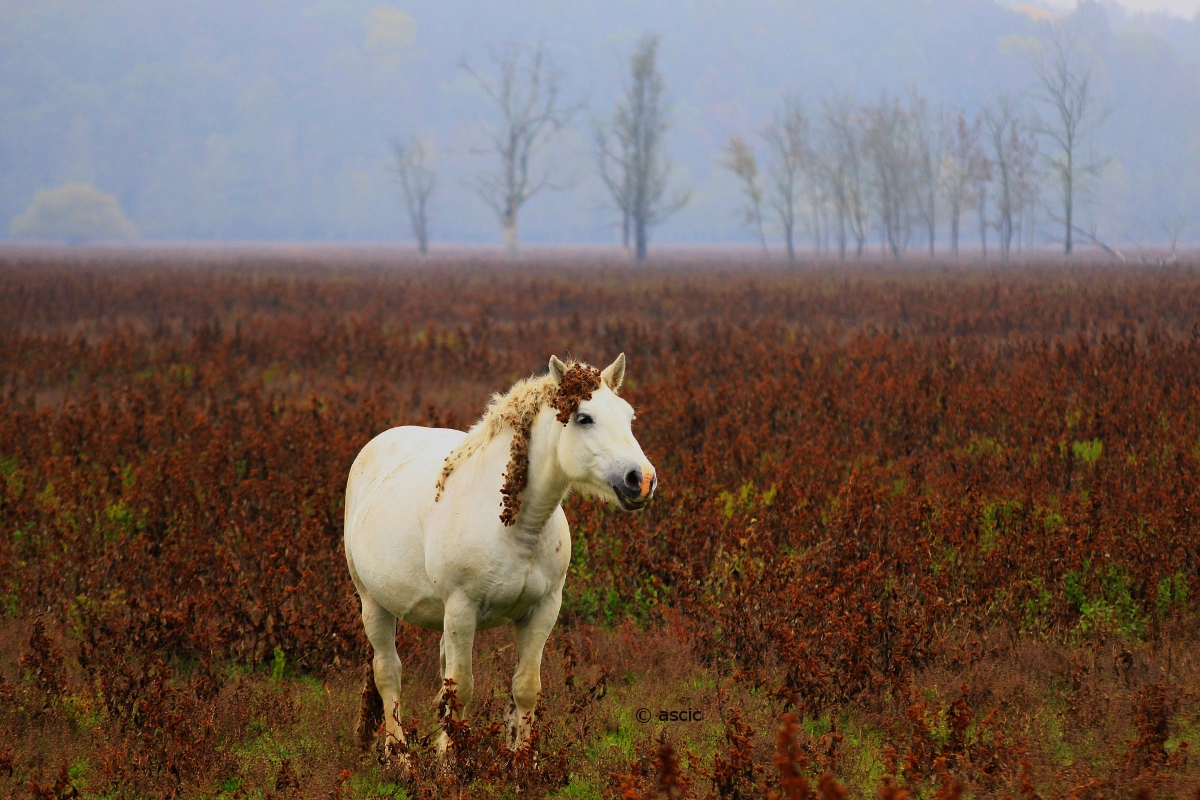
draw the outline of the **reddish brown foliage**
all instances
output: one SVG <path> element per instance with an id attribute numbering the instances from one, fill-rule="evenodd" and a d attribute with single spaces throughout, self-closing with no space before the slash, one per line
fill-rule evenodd
<path id="1" fill-rule="evenodd" d="M 818 790 L 822 800 L 850 800 L 845 790 L 837 781 L 832 774 L 826 773 L 821 776 L 818 782 Z"/>
<path id="2" fill-rule="evenodd" d="M 41 784 L 35 780 L 29 782 L 26 788 L 30 800 L 74 800 L 80 797 L 79 791 L 72 783 L 68 773 L 68 766 L 64 761 L 60 767 L 55 781 L 51 784 Z"/>
<path id="3" fill-rule="evenodd" d="M 47 706 L 66 689 L 64 663 L 66 655 L 47 638 L 43 620 L 39 616 L 34 622 L 28 645 L 28 650 L 20 659 L 22 670 L 42 696 L 43 706 Z"/>
<path id="4" fill-rule="evenodd" d="M 505 526 L 515 526 L 521 505 L 519 495 L 526 487 L 528 480 L 528 450 L 533 420 L 532 417 L 522 421 L 516 431 L 510 446 L 509 461 L 504 476 L 504 481 L 501 492 L 502 496 L 502 511 L 499 517 Z"/>
<path id="5" fill-rule="evenodd" d="M 805 775 L 808 760 L 799 747 L 796 740 L 798 721 L 795 714 L 783 714 L 781 727 L 776 737 L 776 750 L 772 760 L 780 774 L 780 786 L 781 794 L 772 793 L 771 796 L 780 800 L 808 800 L 812 795 L 808 779 Z"/>
<path id="6" fill-rule="evenodd" d="M 375 684 L 374 667 L 369 661 L 364 668 L 363 684 L 360 693 L 360 703 L 356 733 L 360 747 L 365 749 L 373 743 L 381 725 L 383 724 L 385 711 L 382 698 Z"/>
<path id="7" fill-rule="evenodd" d="M 1080 797 L 1148 785 L 1183 792 L 1170 776 L 1188 773 L 1187 748 L 1173 743 L 1189 690 L 1169 654 L 1192 638 L 1198 596 L 1195 487 L 1200 484 L 1200 280 L 1192 267 L 1136 271 L 1049 267 L 997 272 L 739 271 L 714 267 L 649 270 L 456 265 L 436 272 L 377 267 L 338 271 L 319 264 L 263 258 L 228 270 L 213 264 L 86 263 L 9 259 L 0 266 L 0 613 L 20 634 L 0 681 L 2 724 L 26 737 L 31 725 L 60 724 L 55 706 L 87 707 L 102 718 L 93 764 L 111 783 L 162 796 L 205 785 L 232 769 L 226 743 L 265 703 L 231 667 L 324 677 L 361 665 L 367 650 L 340 547 L 342 494 L 350 461 L 369 437 L 394 424 L 469 425 L 488 394 L 542 368 L 549 353 L 571 352 L 602 364 L 624 350 L 631 360 L 624 394 L 640 410 L 635 432 L 662 480 L 656 501 L 641 515 L 622 515 L 576 498 L 567 507 L 577 545 L 560 630 L 625 624 L 676 630 L 716 676 L 735 676 L 804 718 L 830 721 L 811 737 L 786 724 L 775 746 L 755 739 L 749 718 L 729 711 L 723 749 L 698 772 L 657 752 L 618 785 L 624 796 L 709 786 L 716 796 L 808 797 L 815 773 L 845 769 L 842 711 L 869 713 L 887 737 L 885 793 L 1038 794 L 1051 772 L 1005 724 L 997 686 L 1009 673 L 963 685 L 959 675 L 1021 655 L 1023 643 L 1068 642 L 1074 660 L 1029 656 L 1030 669 L 1069 685 L 1071 725 L 1107 732 L 1117 766 L 1101 775 L 1071 772 Z M 454 781 L 505 782 L 513 775 L 485 700 L 474 724 L 453 732 L 465 752 Z M 606 692 L 608 673 L 578 679 L 590 656 L 571 651 L 560 708 L 578 713 Z M 345 791 L 341 763 L 313 778 L 298 763 L 273 766 L 282 790 Z M 569 771 L 547 752 L 524 785 L 548 793 Z M 0 764 L 28 785 L 36 768 L 24 749 Z M 929 696 L 917 677 L 940 669 L 959 690 Z M 428 742 L 414 735 L 413 751 L 428 763 Z M 831 777 L 818 785 L 827 798 L 842 791 Z M 402 628 L 402 654 L 422 639 Z M 297 713 L 282 700 L 271 718 Z"/>
<path id="8" fill-rule="evenodd" d="M 737 800 L 762 795 L 758 790 L 757 771 L 754 759 L 753 728 L 742 720 L 740 710 L 733 708 L 725 724 L 726 751 L 714 757 L 711 769 L 703 770 L 702 774 L 712 783 L 715 796 L 724 800 Z"/>
<path id="9" fill-rule="evenodd" d="M 597 368 L 573 362 L 564 374 L 552 400 L 551 405 L 556 411 L 556 419 L 565 425 L 571 416 L 578 408 L 580 403 L 590 399 L 593 392 L 601 386 L 601 371 Z"/>
<path id="10" fill-rule="evenodd" d="M 1172 688 L 1160 682 L 1142 687 L 1132 698 L 1135 715 L 1134 722 L 1137 727 L 1137 737 L 1129 743 L 1129 754 L 1126 766 L 1144 770 L 1152 769 L 1165 763 L 1169 756 L 1165 746 L 1170 734 L 1170 729 L 1178 701 Z"/>
<path id="11" fill-rule="evenodd" d="M 683 779 L 674 747 L 664 734 L 656 754 L 655 763 L 657 774 L 655 787 L 660 794 L 670 800 L 681 800 L 685 795 L 687 787 Z"/>

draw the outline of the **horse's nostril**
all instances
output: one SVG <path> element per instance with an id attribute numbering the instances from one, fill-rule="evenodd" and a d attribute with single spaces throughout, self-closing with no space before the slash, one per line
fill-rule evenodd
<path id="1" fill-rule="evenodd" d="M 625 485 L 630 489 L 636 489 L 640 490 L 641 484 L 641 475 L 640 470 L 630 470 L 625 476 Z"/>

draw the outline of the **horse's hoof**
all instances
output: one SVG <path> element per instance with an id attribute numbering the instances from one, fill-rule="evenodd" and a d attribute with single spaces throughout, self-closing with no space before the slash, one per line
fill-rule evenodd
<path id="1" fill-rule="evenodd" d="M 397 775 L 404 778 L 410 778 L 414 776 L 416 771 L 416 763 L 411 753 L 400 743 L 389 737 L 390 741 L 384 743 L 379 759 L 380 765 L 385 772 Z"/>
<path id="2" fill-rule="evenodd" d="M 393 775 L 403 780 L 410 780 L 416 776 L 416 766 L 413 757 L 407 753 L 392 753 L 384 756 L 381 760 L 381 765 L 385 774 Z"/>

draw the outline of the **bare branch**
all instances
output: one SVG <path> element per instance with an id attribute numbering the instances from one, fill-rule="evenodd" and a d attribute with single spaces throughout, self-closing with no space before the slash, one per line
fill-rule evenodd
<path id="1" fill-rule="evenodd" d="M 949 206 L 952 255 L 958 255 L 960 221 L 964 212 L 976 207 L 982 196 L 980 189 L 991 177 L 990 162 L 985 153 L 980 140 L 982 121 L 978 116 L 969 123 L 963 113 L 959 112 L 951 131 L 951 140 L 944 158 L 943 177 L 943 190 Z"/>
<path id="2" fill-rule="evenodd" d="M 1170 251 L 1172 259 L 1178 260 L 1178 241 L 1187 223 L 1186 219 L 1181 213 L 1170 220 L 1163 223 L 1164 229 L 1168 236 L 1170 243 Z"/>
<path id="3" fill-rule="evenodd" d="M 1017 101 L 1008 95 L 1000 94 L 982 115 L 996 181 L 997 223 L 1002 259 L 1009 259 L 1014 236 L 1020 228 L 1026 211 L 1037 195 L 1038 173 L 1035 166 L 1038 150 L 1032 126 L 1027 122 Z"/>
<path id="4" fill-rule="evenodd" d="M 913 200 L 918 214 L 925 226 L 929 255 L 934 257 L 938 212 L 938 202 L 943 181 L 943 158 L 948 147 L 951 134 L 944 110 L 940 107 L 932 110 L 926 100 L 910 89 L 908 114 L 911 131 L 914 163 L 913 168 Z"/>
<path id="5" fill-rule="evenodd" d="M 867 167 L 864 155 L 864 117 L 849 96 L 824 101 L 819 149 L 814 165 L 814 171 L 832 202 L 838 221 L 840 258 L 846 257 L 847 231 L 855 240 L 857 257 L 862 257 L 870 228 L 871 186 L 867 178 Z"/>
<path id="6" fill-rule="evenodd" d="M 672 166 L 665 152 L 664 136 L 670 125 L 663 78 L 657 68 L 658 36 L 649 34 L 639 40 L 630 58 L 630 80 L 610 119 L 594 123 L 597 166 L 602 178 L 623 218 L 623 241 L 628 249 L 632 236 L 635 258 L 645 259 L 649 229 L 681 209 L 690 199 L 690 190 L 677 191 L 670 200 L 665 200 Z"/>
<path id="7" fill-rule="evenodd" d="M 543 190 L 556 187 L 551 178 L 553 168 L 548 166 L 531 178 L 532 161 L 568 124 L 579 108 L 563 104 L 560 96 L 563 76 L 550 59 L 541 43 L 532 48 L 514 44 L 499 53 L 491 54 L 495 77 L 490 79 L 476 71 L 463 59 L 459 67 L 473 78 L 500 115 L 499 124 L 487 130 L 488 145 L 473 152 L 494 154 L 499 162 L 494 172 L 478 175 L 473 185 L 481 198 L 497 215 L 503 227 L 509 258 L 517 258 L 519 210 L 528 200 Z"/>
<path id="8" fill-rule="evenodd" d="M 913 202 L 917 159 L 911 115 L 898 100 L 882 95 L 878 104 L 867 109 L 863 145 L 869 165 L 876 215 L 886 243 L 894 258 L 899 259 L 906 249 L 912 234 L 912 220 L 916 212 Z"/>
<path id="9" fill-rule="evenodd" d="M 1073 226 L 1074 231 L 1082 236 L 1089 242 L 1098 247 L 1106 253 L 1126 264 L 1128 259 L 1122 252 L 1100 240 L 1097 236 L 1095 224 L 1089 229 L 1085 229 L 1077 225 Z"/>
<path id="10" fill-rule="evenodd" d="M 428 257 L 429 204 L 436 187 L 436 173 L 433 167 L 432 146 L 414 136 L 408 140 L 397 138 L 392 142 L 396 160 L 396 171 L 401 187 L 412 230 L 422 257 Z"/>
<path id="11" fill-rule="evenodd" d="M 1061 221 L 1064 226 L 1064 252 L 1069 255 L 1072 251 L 1072 235 L 1079 230 L 1074 222 L 1077 199 L 1088 191 L 1087 179 L 1097 176 L 1105 164 L 1081 153 L 1083 143 L 1107 117 L 1107 111 L 1097 106 L 1092 85 L 1092 64 L 1083 51 L 1078 33 L 1069 21 L 1058 21 L 1045 26 L 1040 49 L 1032 55 L 1031 63 L 1036 79 L 1034 95 L 1047 112 L 1049 119 L 1035 117 L 1034 130 L 1054 146 L 1046 157 L 1047 168 L 1056 178 L 1059 187 L 1062 210 Z"/>
<path id="12" fill-rule="evenodd" d="M 770 190 L 767 196 L 767 202 L 774 212 L 784 232 L 786 250 L 789 262 L 795 259 L 794 238 L 797 217 L 806 173 L 811 174 L 814 159 L 809 140 L 809 124 L 800 100 L 795 97 L 786 97 L 781 111 L 775 113 L 771 122 L 762 134 L 771 155 L 767 165 L 770 175 Z M 810 186 L 810 197 L 816 210 L 818 187 L 815 179 Z M 842 239 L 844 255 L 844 231 Z"/>
<path id="13" fill-rule="evenodd" d="M 745 223 L 752 227 L 760 242 L 763 253 L 767 253 L 762 211 L 764 197 L 759 178 L 758 161 L 748 143 L 739 134 L 732 134 L 727 144 L 723 149 L 719 162 L 740 179 L 746 200 L 746 204 L 742 212 Z"/>

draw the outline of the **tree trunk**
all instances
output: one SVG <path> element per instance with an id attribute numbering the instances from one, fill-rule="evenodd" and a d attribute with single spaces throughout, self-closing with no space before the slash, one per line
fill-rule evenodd
<path id="1" fill-rule="evenodd" d="M 821 214 L 825 246 L 825 253 L 828 254 L 831 248 L 832 234 L 832 220 L 827 206 L 823 206 Z"/>
<path id="2" fill-rule="evenodd" d="M 986 233 L 987 229 L 986 212 L 986 197 L 981 195 L 980 202 L 980 237 L 983 261 L 987 259 L 987 238 Z"/>
<path id="3" fill-rule="evenodd" d="M 847 238 L 845 222 L 845 215 L 844 210 L 839 210 L 838 221 L 838 233 L 839 255 L 839 260 L 844 262 L 846 259 L 846 248 Z"/>
<path id="4" fill-rule="evenodd" d="M 505 244 L 507 257 L 511 261 L 516 261 L 519 257 L 518 244 L 517 223 L 515 217 L 510 217 L 504 221 L 503 226 Z"/>
<path id="5" fill-rule="evenodd" d="M 1073 218 L 1073 166 L 1072 153 L 1068 150 L 1067 157 L 1067 173 L 1064 183 L 1065 215 L 1065 254 L 1069 256 L 1072 252 Z"/>
<path id="6" fill-rule="evenodd" d="M 813 239 L 813 243 L 815 248 L 816 254 L 819 258 L 821 254 L 821 229 L 818 210 L 814 207 L 812 210 L 812 222 L 814 234 Z"/>
<path id="7" fill-rule="evenodd" d="M 641 218 L 634 219 L 635 227 L 635 241 L 636 251 L 635 256 L 638 261 L 645 260 L 647 253 L 647 233 L 645 220 Z"/>
<path id="8" fill-rule="evenodd" d="M 951 214 L 951 244 L 953 257 L 957 258 L 958 254 L 959 214 L 955 212 Z"/>

